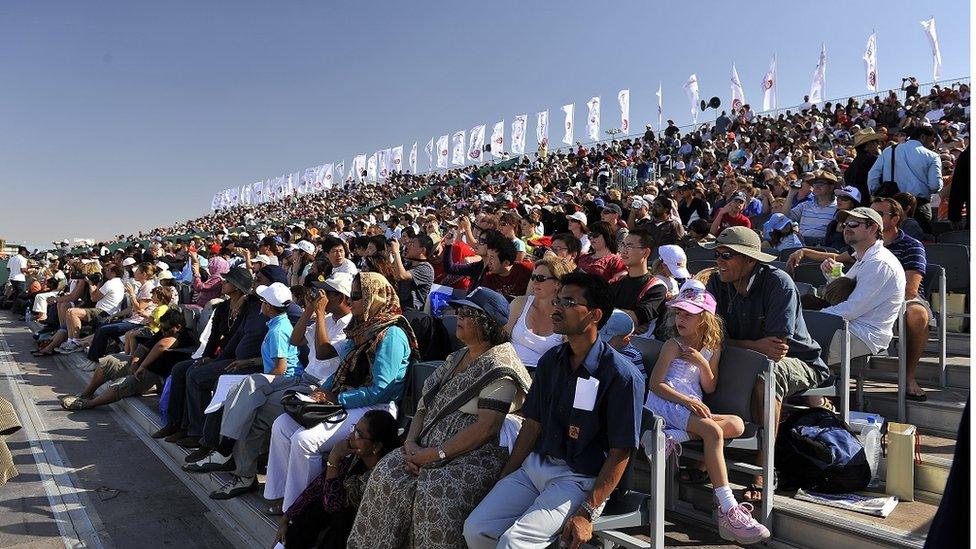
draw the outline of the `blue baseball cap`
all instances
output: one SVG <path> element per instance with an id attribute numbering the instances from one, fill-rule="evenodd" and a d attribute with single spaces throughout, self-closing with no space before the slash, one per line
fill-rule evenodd
<path id="1" fill-rule="evenodd" d="M 510 312 L 510 307 L 508 301 L 499 293 L 487 288 L 482 287 L 478 287 L 462 299 L 449 301 L 448 305 L 452 307 L 470 307 L 486 313 L 493 318 L 501 325 L 505 325 L 508 320 Z"/>
<path id="2" fill-rule="evenodd" d="M 635 325 L 633 319 L 625 312 L 619 309 L 614 309 L 607 322 L 599 332 L 599 336 L 601 340 L 607 342 L 615 336 L 624 336 L 631 335 L 635 329 Z"/>
<path id="3" fill-rule="evenodd" d="M 593 202 L 594 202 L 594 205 L 600 208 L 602 208 L 606 205 L 604 199 L 600 198 L 596 198 Z"/>

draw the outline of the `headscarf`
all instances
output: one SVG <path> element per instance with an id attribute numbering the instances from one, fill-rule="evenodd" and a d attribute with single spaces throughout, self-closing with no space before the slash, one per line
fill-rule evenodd
<path id="1" fill-rule="evenodd" d="M 230 268 L 229 262 L 219 255 L 215 255 L 209 258 L 208 267 L 208 271 L 211 278 L 217 277 L 221 277 L 229 272 Z"/>
<path id="2" fill-rule="evenodd" d="M 411 362 L 417 358 L 418 346 L 415 335 L 409 323 L 403 315 L 395 289 L 382 274 L 370 272 L 362 272 L 357 275 L 360 280 L 364 313 L 362 318 L 354 318 L 345 331 L 348 340 L 353 342 L 353 348 L 342 361 L 334 377 L 331 390 L 337 394 L 345 390 L 371 384 L 372 366 L 377 348 L 384 338 L 388 329 L 393 326 L 401 328 L 406 334 L 409 344 Z"/>

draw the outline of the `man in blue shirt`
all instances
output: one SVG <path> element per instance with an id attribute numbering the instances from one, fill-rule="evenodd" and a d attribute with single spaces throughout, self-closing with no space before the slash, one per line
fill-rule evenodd
<path id="1" fill-rule="evenodd" d="M 553 323 L 555 332 L 566 336 L 567 342 L 546 352 L 539 360 L 535 379 L 522 409 L 524 421 L 510 458 L 500 475 L 501 479 L 465 522 L 464 537 L 470 548 L 546 548 L 559 535 L 562 542 L 574 546 L 592 539 L 592 525 L 626 469 L 632 450 L 638 447 L 645 385 L 643 377 L 633 363 L 599 339 L 599 331 L 609 319 L 613 310 L 609 285 L 598 277 L 587 273 L 571 273 L 561 278 L 563 286 L 554 302 Z"/>
<path id="2" fill-rule="evenodd" d="M 919 221 L 926 233 L 931 233 L 931 217 L 930 196 L 942 189 L 942 168 L 940 156 L 934 151 L 936 138 L 935 130 L 930 126 L 918 126 L 907 129 L 909 139 L 903 143 L 887 147 L 877 158 L 868 175 L 868 187 L 872 195 L 875 195 L 884 181 L 895 181 L 900 192 L 906 192 L 915 196 L 918 204 L 914 218 Z M 892 159 L 894 155 L 894 171 L 892 174 Z"/>

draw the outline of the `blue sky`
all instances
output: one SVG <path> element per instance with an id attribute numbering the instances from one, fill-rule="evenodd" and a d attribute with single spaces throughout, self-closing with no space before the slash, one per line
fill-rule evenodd
<path id="1" fill-rule="evenodd" d="M 204 214 L 215 191 L 335 161 L 350 163 L 354 154 L 420 141 L 420 169 L 427 163 L 422 145 L 431 137 L 505 119 L 507 127 L 515 114 L 529 114 L 528 149 L 535 149 L 535 111 L 550 109 L 550 141 L 559 140 L 562 104 L 576 102 L 577 138 L 584 132 L 586 99 L 602 96 L 604 129 L 618 123 L 617 90 L 630 88 L 632 127 L 656 121 L 656 88 L 663 81 L 665 117 L 690 123 L 689 106 L 681 86 L 691 73 L 698 73 L 703 98 L 717 95 L 728 105 L 730 66 L 735 62 L 749 102 L 760 105 L 759 83 L 773 53 L 779 57 L 779 105 L 797 104 L 809 88 L 821 41 L 828 42 L 827 94 L 830 98 L 866 93 L 861 55 L 871 29 L 877 30 L 880 88 L 897 87 L 905 74 L 931 80 L 931 56 L 919 21 L 935 15 L 941 42 L 944 79 L 970 75 L 969 2 L 887 2 L 869 11 L 866 4 L 822 1 L 811 8 L 798 2 L 534 2 L 499 0 L 493 3 L 427 2 L 207 2 L 179 0 L 155 3 L 108 0 L 98 2 L 9 0 L 0 4 L 0 117 L 4 131 L 0 133 L 0 239 L 42 244 L 61 237 L 105 238 Z"/>

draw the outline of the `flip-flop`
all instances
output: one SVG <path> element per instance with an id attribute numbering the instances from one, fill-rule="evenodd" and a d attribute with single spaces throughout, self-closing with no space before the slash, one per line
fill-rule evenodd
<path id="1" fill-rule="evenodd" d="M 923 402 L 927 401 L 927 396 L 924 392 L 921 394 L 906 393 L 906 399 L 919 402 Z"/>

